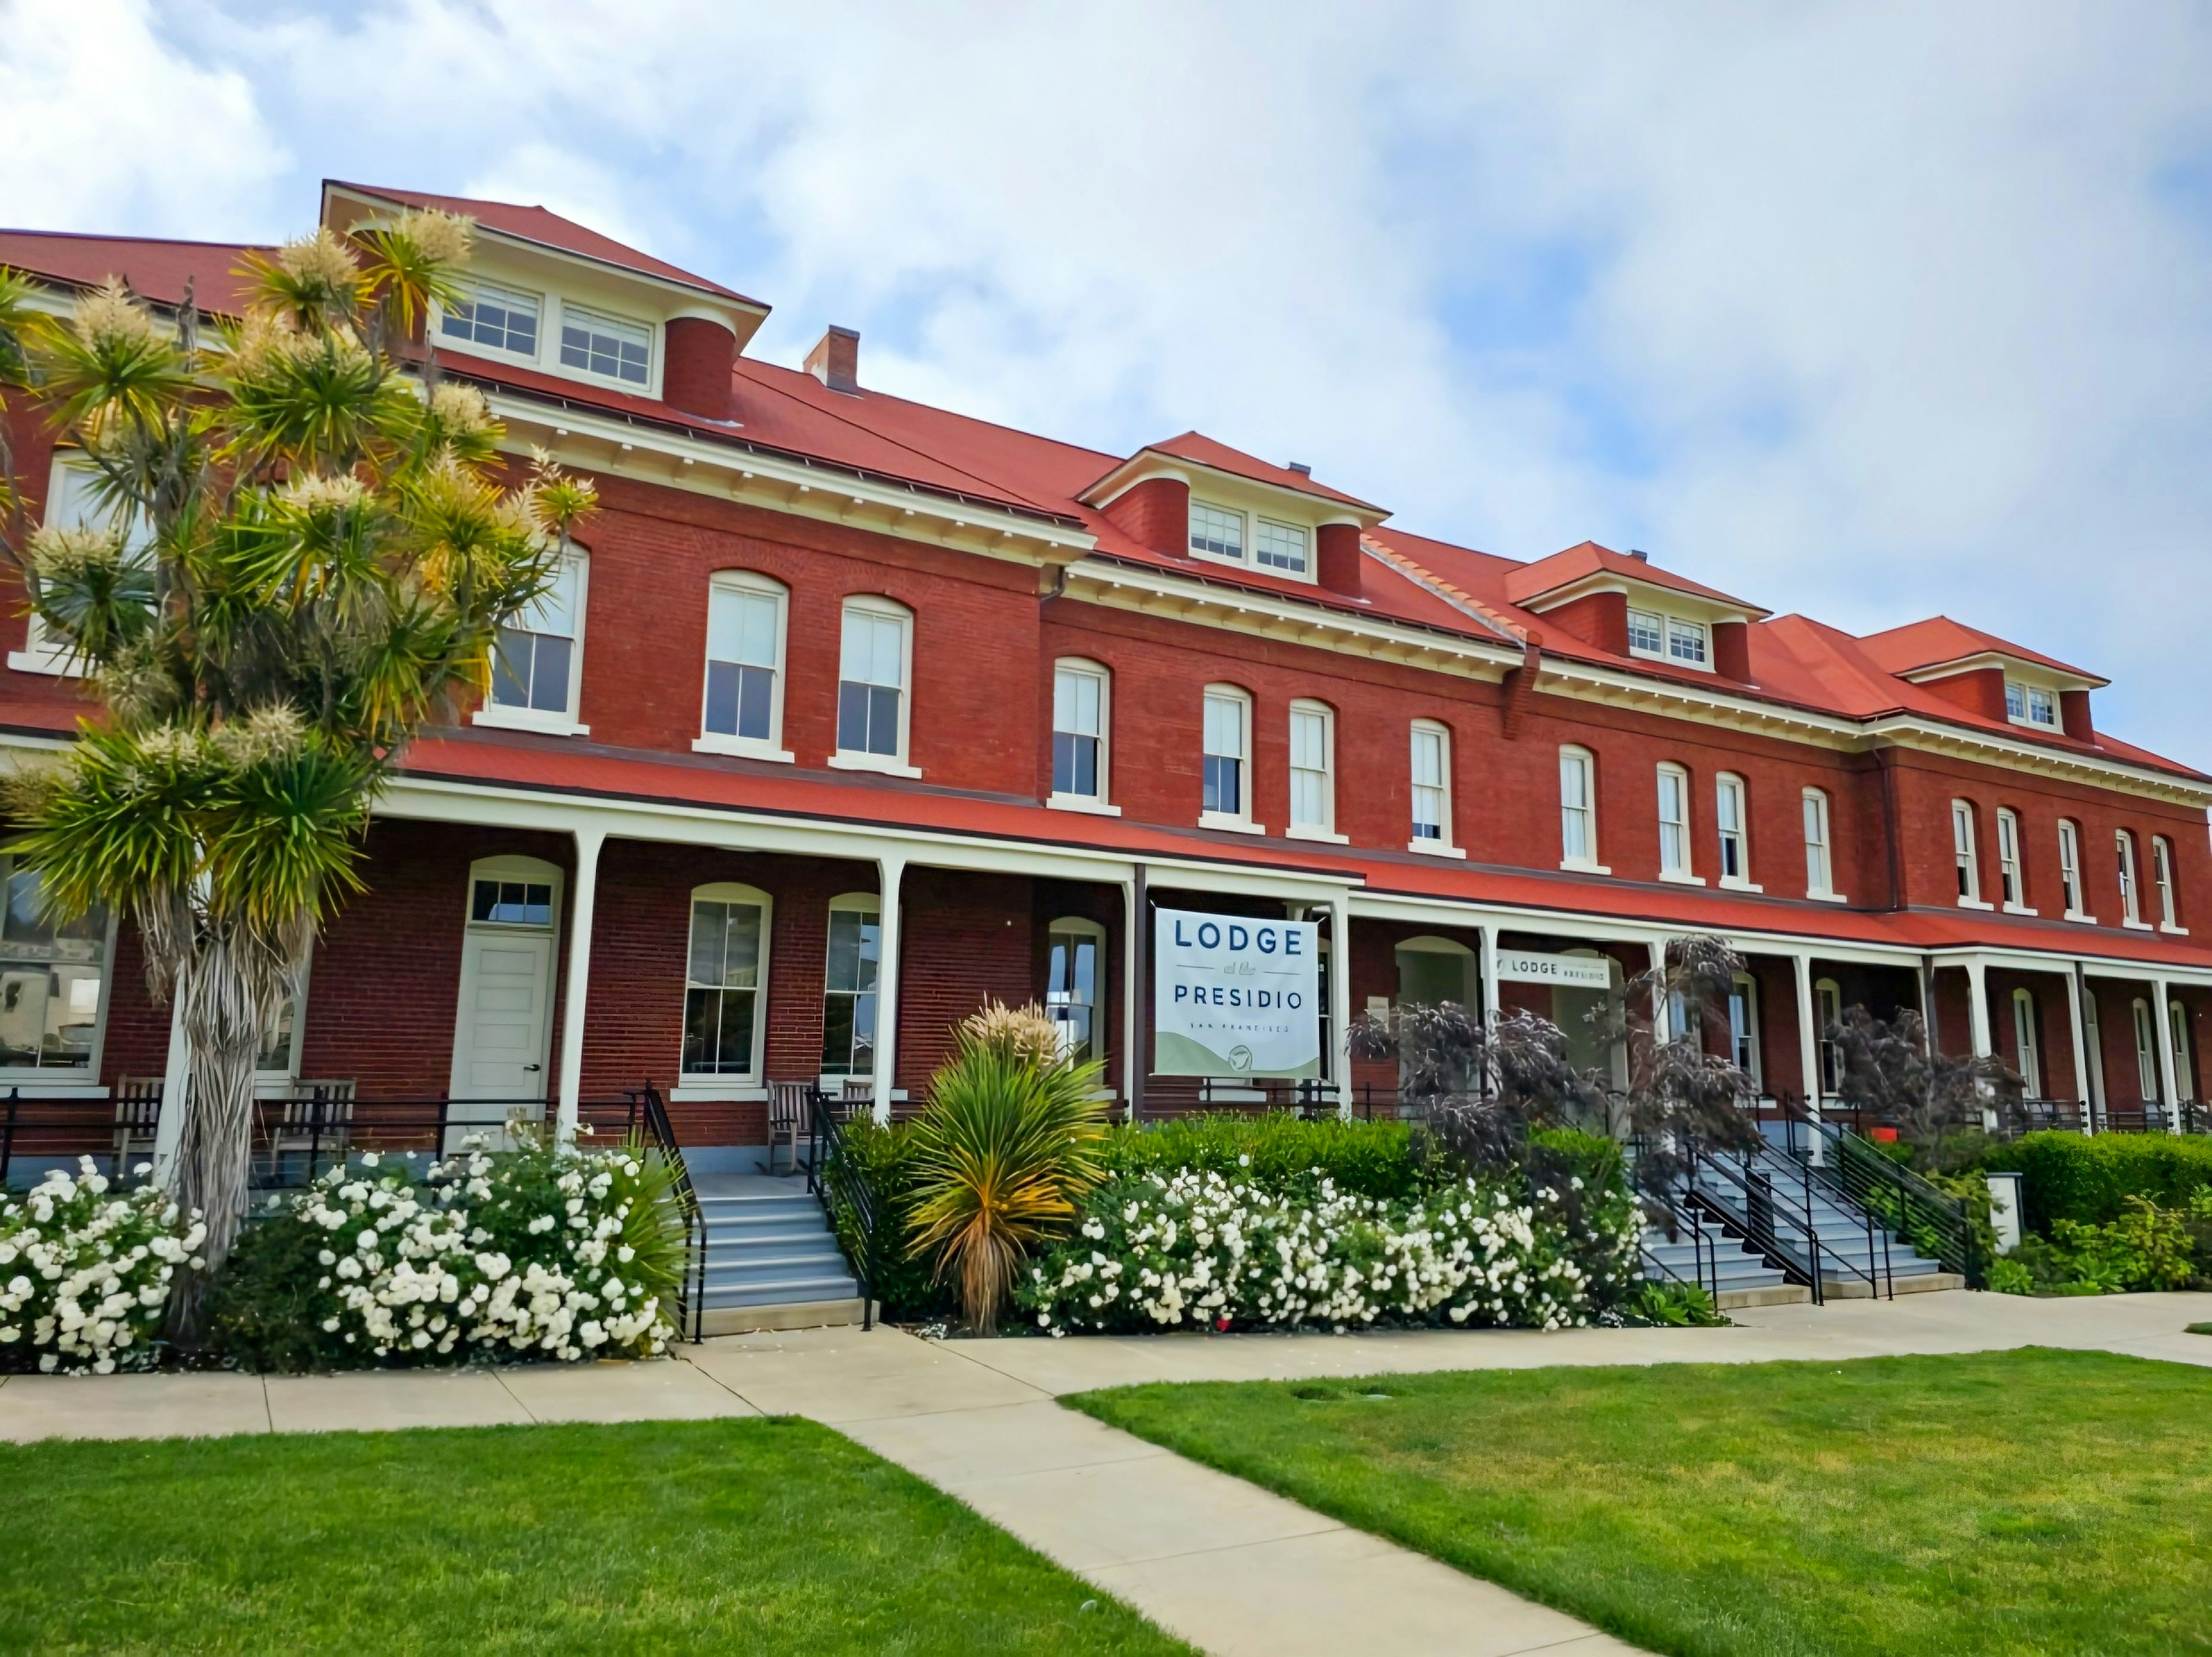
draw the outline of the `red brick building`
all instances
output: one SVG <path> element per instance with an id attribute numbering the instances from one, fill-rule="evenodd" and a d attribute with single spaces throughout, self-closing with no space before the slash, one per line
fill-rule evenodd
<path id="1" fill-rule="evenodd" d="M 540 446 L 598 483 L 602 505 L 558 593 L 509 637 L 492 700 L 412 748 L 371 832 L 368 886 L 319 939 L 304 994 L 264 1057 L 270 1091 L 343 1081 L 364 1097 L 574 1102 L 653 1080 L 701 1167 L 752 1165 L 771 1081 L 868 1081 L 882 1107 L 920 1093 L 955 1021 L 985 998 L 1045 999 L 1105 1057 L 1116 1096 L 1146 1112 L 1187 1108 L 1200 1084 L 1146 1073 L 1150 1027 L 1136 920 L 1151 905 L 1319 920 L 1326 943 L 1329 1090 L 1353 1107 L 1394 1079 L 1343 1054 L 1352 1015 L 1407 995 L 1575 1015 L 1601 992 L 1534 982 L 1543 956 L 1595 956 L 1616 987 L 1674 935 L 1720 932 L 1747 957 L 1729 1035 L 1770 1091 L 1819 1099 L 1826 1083 L 1816 1031 L 1844 1005 L 1929 1008 L 1946 1048 L 1998 1053 L 2045 1099 L 2100 1126 L 2167 1126 L 2199 1092 L 2212 976 L 2211 779 L 2096 729 L 2097 676 L 1941 616 L 1860 639 L 1590 543 L 1526 563 L 1401 531 L 1384 508 L 1193 432 L 1120 456 L 1001 428 L 870 390 L 852 333 L 831 328 L 799 372 L 744 354 L 766 307 L 540 209 L 328 184 L 321 214 L 340 229 L 413 203 L 449 206 L 479 221 L 469 303 L 430 325 L 442 373 L 482 387 L 517 452 Z M 0 1088 L 87 1099 L 170 1071 L 169 1017 L 149 1005 L 127 926 L 57 938 L 14 901 L 0 943 Z M 35 276 L 56 308 L 112 274 L 160 307 L 223 310 L 240 248 L 6 231 L 0 261 Z M 0 741 L 21 750 L 66 740 L 82 694 L 12 602 L 0 618 Z M 47 515 L 86 510 L 70 452 L 27 410 L 11 433 L 18 468 Z"/>

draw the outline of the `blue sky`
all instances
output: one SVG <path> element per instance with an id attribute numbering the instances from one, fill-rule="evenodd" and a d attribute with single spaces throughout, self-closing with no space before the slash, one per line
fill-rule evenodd
<path id="1" fill-rule="evenodd" d="M 1404 527 L 1525 558 L 1594 537 L 1765 604 L 1867 631 L 1943 610 L 2111 677 L 2101 725 L 2212 768 L 2212 21 L 2184 6 L 585 6 L 546 0 L 316 7 L 0 0 L 0 224 L 156 234 L 273 238 L 307 226 L 324 175 L 544 203 L 774 303 L 757 353 L 793 363 L 829 321 L 860 328 L 865 382 L 1115 452 L 1194 426 L 1392 507 Z"/>

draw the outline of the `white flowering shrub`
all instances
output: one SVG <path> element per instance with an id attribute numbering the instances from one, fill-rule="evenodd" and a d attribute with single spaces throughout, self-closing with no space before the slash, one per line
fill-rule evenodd
<path id="1" fill-rule="evenodd" d="M 279 1202 L 243 1236 L 210 1310 L 216 1343 L 231 1356 L 254 1368 L 289 1369 L 465 1361 L 472 1357 L 562 1360 L 659 1356 L 676 1336 L 677 1291 L 684 1260 L 684 1235 L 659 1158 L 635 1146 L 598 1153 L 529 1145 L 510 1152 L 470 1149 L 416 1175 L 408 1164 L 367 1153 Z"/>
<path id="2" fill-rule="evenodd" d="M 87 1156 L 75 1178 L 58 1168 L 17 1201 L 0 1195 L 0 1369 L 33 1369 L 47 1373 L 104 1375 L 149 1366 L 177 1272 L 198 1270 L 205 1229 L 197 1214 L 185 1215 L 165 1193 L 149 1188 L 117 1193 Z"/>
<path id="3" fill-rule="evenodd" d="M 1303 1188 L 1272 1189 L 1212 1171 L 1187 1169 L 1124 1180 L 1096 1193 L 1073 1235 L 1033 1266 L 1018 1299 L 1039 1327 L 1048 1332 L 1316 1326 L 1342 1330 L 1383 1322 L 1555 1328 L 1587 1323 L 1625 1290 L 1633 1275 L 1639 1232 L 1634 1205 L 1622 1193 L 1584 1193 L 1580 1179 L 1516 1195 L 1510 1187 L 1465 1182 L 1398 1203 L 1345 1193 L 1324 1177 Z"/>

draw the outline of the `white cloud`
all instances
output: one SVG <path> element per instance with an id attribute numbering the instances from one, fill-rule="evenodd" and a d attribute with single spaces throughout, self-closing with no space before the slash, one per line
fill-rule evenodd
<path id="1" fill-rule="evenodd" d="M 1527 557 L 1594 534 L 1766 603 L 1869 630 L 1942 608 L 2119 678 L 2103 700 L 2106 725 L 2204 763 L 2212 753 L 2191 710 L 2212 695 L 2203 455 L 2212 404 L 2204 158 L 2212 128 L 2206 24 L 2181 7 L 1529 8 L 632 6 L 620 18 L 577 0 L 406 1 L 349 16 L 169 13 L 167 40 L 115 0 L 60 10 L 18 0 L 0 86 L 0 144 L 32 159 L 0 180 L 0 217 L 60 225 L 217 234 L 305 221 L 324 173 L 540 201 L 776 303 L 757 349 L 793 361 L 830 319 L 861 327 L 868 383 L 1115 449 L 1193 425 L 1395 507 L 1407 526 Z M 272 131 L 300 158 L 278 197 Z"/>

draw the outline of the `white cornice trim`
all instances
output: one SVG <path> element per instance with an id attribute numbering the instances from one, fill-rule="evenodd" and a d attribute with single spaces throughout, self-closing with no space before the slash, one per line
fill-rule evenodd
<path id="1" fill-rule="evenodd" d="M 2021 670 L 2023 683 L 2043 683 L 2061 689 L 2091 690 L 2109 686 L 2109 679 L 2057 669 L 2040 662 L 1994 649 L 1966 656 L 1900 671 L 1894 676 L 1911 683 L 1924 685 L 1975 671 Z"/>
<path id="2" fill-rule="evenodd" d="M 1371 530 L 1390 515 L 1384 510 L 1363 502 L 1275 483 L 1156 448 L 1146 448 L 1121 462 L 1076 497 L 1088 506 L 1102 508 L 1140 483 L 1158 476 L 1172 477 L 1195 489 L 1200 479 L 1218 480 L 1225 491 L 1249 491 L 1279 503 L 1283 513 L 1316 522 L 1352 522 Z"/>

